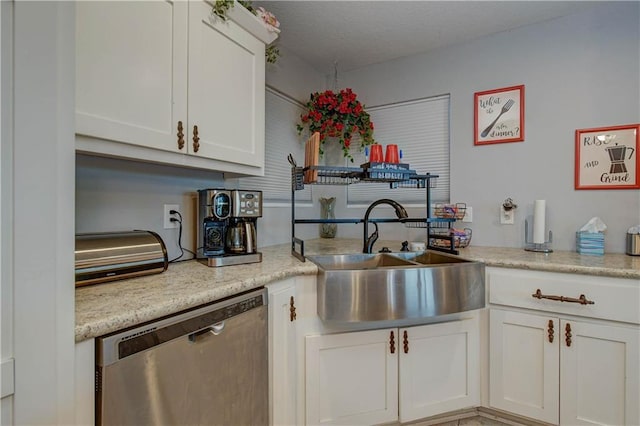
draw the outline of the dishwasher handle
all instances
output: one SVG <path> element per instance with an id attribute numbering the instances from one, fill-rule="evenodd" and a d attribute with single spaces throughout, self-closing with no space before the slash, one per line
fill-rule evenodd
<path id="1" fill-rule="evenodd" d="M 191 334 L 187 337 L 191 343 L 195 343 L 200 340 L 209 335 L 213 335 L 216 336 L 222 333 L 225 327 L 225 321 L 223 321 L 212 325 L 212 326 Z"/>

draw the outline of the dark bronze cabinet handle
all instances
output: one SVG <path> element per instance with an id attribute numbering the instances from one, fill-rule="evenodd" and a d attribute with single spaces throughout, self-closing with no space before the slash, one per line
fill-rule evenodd
<path id="1" fill-rule="evenodd" d="M 198 135 L 198 126 L 196 125 L 194 125 L 193 132 L 193 151 L 197 153 L 199 150 L 199 145 L 200 147 L 199 141 L 200 139 Z"/>
<path id="2" fill-rule="evenodd" d="M 541 290 L 537 288 L 536 292 L 531 296 L 538 299 L 546 299 L 564 302 L 574 303 L 578 303 L 584 305 L 590 304 L 594 304 L 594 301 L 587 300 L 586 296 L 582 293 L 577 299 L 563 296 L 547 295 L 542 294 Z"/>
<path id="3" fill-rule="evenodd" d="M 403 334 L 403 340 L 404 352 L 405 354 L 409 352 L 408 334 L 406 330 L 405 330 Z"/>
<path id="4" fill-rule="evenodd" d="M 571 327 L 569 323 L 567 323 L 565 329 L 565 333 L 566 343 L 567 347 L 570 347 L 572 342 L 572 338 Z"/>
<path id="5" fill-rule="evenodd" d="M 550 343 L 553 343 L 554 339 L 554 324 L 553 320 L 549 320 L 548 325 L 548 339 Z"/>
<path id="6" fill-rule="evenodd" d="M 297 317 L 296 311 L 295 304 L 294 296 L 291 296 L 290 299 L 290 309 L 289 307 L 290 313 L 290 321 L 293 322 Z"/>
<path id="7" fill-rule="evenodd" d="M 390 331 L 390 336 L 389 340 L 390 348 L 390 353 L 393 354 L 395 353 L 395 342 L 394 331 Z"/>
<path id="8" fill-rule="evenodd" d="M 184 146 L 185 141 L 184 140 L 183 125 L 182 121 L 178 121 L 177 131 L 178 131 L 177 135 L 178 141 L 177 139 L 178 147 L 181 151 L 182 150 Z"/>

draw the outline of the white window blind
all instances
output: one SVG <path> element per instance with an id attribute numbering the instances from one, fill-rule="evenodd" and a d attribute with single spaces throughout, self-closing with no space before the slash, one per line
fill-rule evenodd
<path id="1" fill-rule="evenodd" d="M 366 108 L 375 126 L 374 137 L 378 143 L 384 146 L 388 144 L 397 144 L 403 155 L 401 162 L 409 164 L 411 169 L 416 170 L 418 174 L 430 173 L 439 175 L 431 192 L 432 202 L 449 202 L 449 170 L 450 166 L 449 153 L 449 95 L 441 96 L 383 106 Z M 368 184 L 361 183 L 348 186 L 348 205 L 366 205 L 379 198 L 391 198 L 400 202 L 425 205 L 425 191 L 418 189 L 389 189 L 389 184 Z M 361 164 L 366 162 L 364 155 L 355 146 L 352 153 L 355 159 L 354 164 Z"/>
<path id="2" fill-rule="evenodd" d="M 263 198 L 266 203 L 279 203 L 284 202 L 289 203 L 291 199 L 291 167 L 286 157 L 290 152 L 300 167 L 304 165 L 304 145 L 297 134 L 295 125 L 303 111 L 303 106 L 299 103 L 267 87 L 265 99 L 265 173 L 263 177 L 240 178 L 240 187 L 263 190 Z M 304 190 L 296 191 L 296 202 L 311 202 L 311 188 L 307 185 Z"/>

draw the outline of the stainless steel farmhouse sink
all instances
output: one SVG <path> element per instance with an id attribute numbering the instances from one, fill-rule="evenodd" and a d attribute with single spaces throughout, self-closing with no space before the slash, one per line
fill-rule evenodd
<path id="1" fill-rule="evenodd" d="M 325 321 L 358 322 L 406 320 L 416 320 L 481 308 L 485 306 L 484 264 L 430 251 L 420 252 L 308 256 L 309 260 L 315 263 L 319 268 L 317 295 L 319 317 Z"/>

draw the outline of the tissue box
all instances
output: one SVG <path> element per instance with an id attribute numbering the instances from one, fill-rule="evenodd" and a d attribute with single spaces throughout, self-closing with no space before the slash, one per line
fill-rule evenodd
<path id="1" fill-rule="evenodd" d="M 602 232 L 593 233 L 587 232 L 576 232 L 576 246 L 578 254 L 595 255 L 604 255 L 604 233 Z"/>

